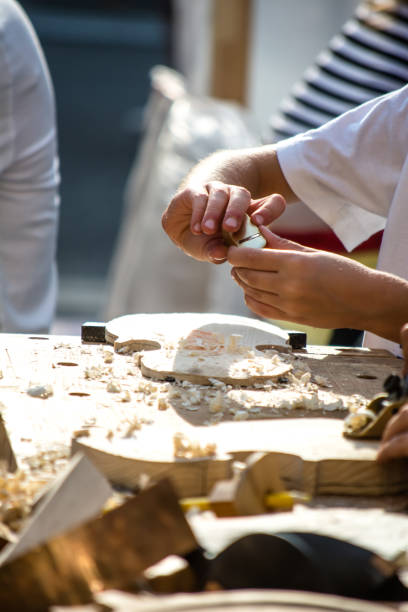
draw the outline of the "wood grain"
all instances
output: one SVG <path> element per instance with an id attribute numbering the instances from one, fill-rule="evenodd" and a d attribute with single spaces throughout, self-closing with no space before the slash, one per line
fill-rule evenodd
<path id="1" fill-rule="evenodd" d="M 342 421 L 323 418 L 301 419 L 224 423 L 211 427 L 184 428 L 185 434 L 199 440 L 204 445 L 212 442 L 217 448 L 217 455 L 207 462 L 186 461 L 181 464 L 174 458 L 172 431 L 159 429 L 147 430 L 140 436 L 139 444 L 107 443 L 100 440 L 85 439 L 76 441 L 75 448 L 87 454 L 110 479 L 129 485 L 143 474 L 155 478 L 157 473 L 166 473 L 172 478 L 179 494 L 184 497 L 209 494 L 213 476 L 225 480 L 225 474 L 231 474 L 231 466 L 224 458 L 229 456 L 231 460 L 245 460 L 252 452 L 272 453 L 277 459 L 279 475 L 287 488 L 303 491 L 313 496 L 322 495 L 363 495 L 368 496 L 401 494 L 408 492 L 408 460 L 395 461 L 388 464 L 378 464 L 375 459 L 379 442 L 347 439 L 342 436 Z M 205 466 L 206 476 L 196 477 Z"/>
<path id="2" fill-rule="evenodd" d="M 395 607 L 380 603 L 375 603 L 331 595 L 291 591 L 267 590 L 239 590 L 212 593 L 180 594 L 160 597 L 160 609 L 164 612 L 192 612 L 196 610 L 202 612 L 223 612 L 227 609 L 237 612 L 251 612 L 255 610 L 267 610 L 273 612 L 331 612 L 392 612 Z M 107 606 L 114 612 L 156 612 L 158 604 L 157 598 L 142 599 L 137 596 L 111 591 L 97 595 L 96 600 L 100 603 Z"/>
<path id="3" fill-rule="evenodd" d="M 196 541 L 184 517 L 171 486 L 164 480 L 136 496 L 110 512 L 62 535 L 52 538 L 48 542 L 0 568 L 0 608 L 9 612 L 25 610 L 40 611 L 47 610 L 51 604 L 69 605 L 92 602 L 92 593 L 109 588 L 133 588 L 142 571 L 170 554 L 184 554 L 196 548 Z"/>

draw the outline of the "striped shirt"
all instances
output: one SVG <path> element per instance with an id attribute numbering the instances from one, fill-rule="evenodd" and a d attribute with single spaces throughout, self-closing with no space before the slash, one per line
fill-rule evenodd
<path id="1" fill-rule="evenodd" d="M 283 101 L 278 111 L 270 120 L 272 141 L 277 141 L 320 126 L 335 117 L 375 97 L 399 88 L 408 83 L 408 3 L 400 2 L 380 9 L 372 7 L 372 3 L 364 2 L 358 6 L 353 17 L 345 23 L 340 33 L 330 41 L 328 49 L 319 54 L 313 66 L 306 70 L 301 82 L 295 84 L 289 97 Z"/>

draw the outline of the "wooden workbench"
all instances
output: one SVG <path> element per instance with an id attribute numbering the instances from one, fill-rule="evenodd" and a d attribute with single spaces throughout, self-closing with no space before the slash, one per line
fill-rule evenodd
<path id="1" fill-rule="evenodd" d="M 192 411 L 176 401 L 168 410 L 158 409 L 157 397 L 171 382 L 150 381 L 142 376 L 134 354 L 117 354 L 109 344 L 82 343 L 79 336 L 37 336 L 2 334 L 0 338 L 0 391 L 1 411 L 19 467 L 47 481 L 52 480 L 69 460 L 72 450 L 96 438 L 111 442 L 118 439 L 135 447 L 143 432 L 149 432 L 147 438 L 153 440 L 155 430 L 181 431 L 190 432 L 195 429 L 212 429 L 218 425 L 208 427 L 211 414 L 205 406 Z M 293 512 L 232 519 L 217 519 L 209 515 L 192 515 L 189 519 L 196 536 L 205 548 L 215 552 L 239 535 L 256 531 L 274 532 L 292 530 L 317 531 L 349 540 L 372 549 L 390 559 L 408 547 L 408 532 L 407 497 L 403 495 L 382 497 L 364 496 L 342 497 L 331 495 L 315 499 L 310 506 L 296 505 Z M 383 381 L 388 374 L 399 372 L 402 361 L 386 353 L 361 350 L 310 346 L 298 353 L 309 362 L 312 373 L 324 377 L 336 392 L 344 394 L 359 394 L 369 399 L 381 390 Z M 37 386 L 53 392 L 49 397 L 34 397 L 26 391 Z M 253 414 L 248 417 L 252 421 L 276 419 L 276 415 Z M 234 418 L 228 411 L 222 418 L 223 425 Z M 325 420 L 333 419 L 333 415 L 327 414 Z"/>

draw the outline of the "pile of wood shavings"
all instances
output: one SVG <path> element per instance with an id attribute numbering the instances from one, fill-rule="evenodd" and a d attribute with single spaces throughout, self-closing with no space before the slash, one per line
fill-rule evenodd
<path id="1" fill-rule="evenodd" d="M 176 433 L 173 438 L 174 457 L 180 459 L 192 459 L 214 457 L 216 454 L 216 444 L 212 443 L 201 444 L 197 441 L 190 440 L 184 433 Z"/>
<path id="2" fill-rule="evenodd" d="M 33 504 L 37 495 L 47 482 L 45 479 L 37 478 L 21 470 L 13 474 L 4 472 L 0 474 L 0 522 L 4 525 L 13 533 L 18 533 L 22 528 L 32 509 Z"/>

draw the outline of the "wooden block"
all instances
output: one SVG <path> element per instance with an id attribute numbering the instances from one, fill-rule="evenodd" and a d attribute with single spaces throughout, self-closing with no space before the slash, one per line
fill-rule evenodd
<path id="1" fill-rule="evenodd" d="M 133 440 L 115 440 L 111 442 L 98 436 L 94 436 L 72 440 L 72 451 L 84 453 L 106 477 L 112 483 L 132 489 L 139 488 L 142 478 L 147 477 L 153 482 L 164 477 L 170 478 L 179 497 L 190 497 L 206 495 L 218 480 L 231 478 L 232 472 L 232 459 L 230 455 L 223 453 L 218 453 L 215 457 L 184 459 L 178 459 L 174 457 L 171 433 L 152 429 L 150 435 L 142 436 L 141 444 Z"/>
<path id="2" fill-rule="evenodd" d="M 239 477 L 235 495 L 235 504 L 238 515 L 249 515 L 265 513 L 268 509 L 266 503 L 265 498 L 268 493 L 274 493 L 283 492 L 284 488 L 279 473 L 280 467 L 276 457 L 272 454 L 260 453 L 253 453 L 247 460 L 246 467 L 242 472 Z"/>
<path id="3" fill-rule="evenodd" d="M 227 384 L 238 385 L 249 385 L 262 381 L 276 379 L 290 371 L 291 365 L 284 363 L 275 365 L 259 351 L 257 357 L 263 364 L 264 372 L 250 371 L 250 359 L 247 368 L 237 371 L 238 367 L 245 359 L 242 354 L 227 350 L 226 346 L 231 336 L 240 337 L 242 345 L 256 351 L 257 345 L 267 344 L 284 345 L 287 338 L 286 332 L 268 323 L 244 317 L 230 315 L 186 313 L 127 315 L 108 322 L 106 326 L 106 340 L 113 344 L 117 352 L 141 350 L 148 352 L 142 354 L 140 366 L 143 375 L 160 380 L 173 379 L 189 381 L 196 384 L 210 384 L 210 379 L 215 378 Z M 203 338 L 215 340 L 220 337 L 225 338 L 225 346 L 219 341 L 212 351 L 199 351 Z M 197 350 L 189 349 L 181 343 L 191 338 L 190 346 L 197 344 Z"/>
<path id="4" fill-rule="evenodd" d="M 112 493 L 112 489 L 106 479 L 84 455 L 77 454 L 48 490 L 44 494 L 27 524 L 16 542 L 8 545 L 3 549 L 0 555 L 0 566 L 17 558 L 23 554 L 53 537 L 77 526 L 96 516 Z"/>
<path id="5" fill-rule="evenodd" d="M 105 323 L 101 322 L 84 322 L 81 327 L 81 338 L 82 342 L 89 343 L 106 343 L 105 334 Z"/>
<path id="6" fill-rule="evenodd" d="M 249 455 L 256 451 L 275 454 L 279 469 L 279 474 L 286 489 L 303 491 L 313 496 L 320 495 L 337 495 L 366 496 L 403 494 L 408 492 L 407 470 L 408 460 L 398 460 L 383 464 L 377 463 L 376 458 L 379 442 L 368 440 L 348 440 L 342 436 L 343 424 L 340 420 L 320 418 L 303 419 L 222 423 L 212 429 L 208 434 L 220 453 L 228 453 L 236 460 L 245 461 Z"/>
<path id="7" fill-rule="evenodd" d="M 236 516 L 245 516 L 264 513 L 268 511 L 266 500 L 266 494 L 283 492 L 284 488 L 279 475 L 280 467 L 277 458 L 272 454 L 254 453 L 246 460 L 246 467 L 238 472 L 234 478 L 228 481 L 220 481 L 215 484 L 209 495 L 209 501 L 212 509 L 218 517 Z"/>
<path id="8" fill-rule="evenodd" d="M 209 499 L 211 510 L 219 517 L 226 517 L 237 516 L 238 514 L 236 507 L 235 500 L 237 484 L 237 478 L 229 480 L 222 480 L 216 483 L 215 484 L 209 494 Z"/>
<path id="9" fill-rule="evenodd" d="M 16 612 L 27 609 L 35 611 L 48 609 L 49 605 L 78 605 L 92 602 L 93 593 L 109 588 L 134 589 L 138 578 L 144 570 L 170 554 L 182 555 L 196 548 L 197 543 L 180 507 L 173 489 L 166 479 L 144 491 L 110 512 L 62 535 L 57 536 L 21 557 L 0 567 L 0 609 Z"/>

